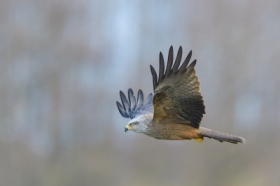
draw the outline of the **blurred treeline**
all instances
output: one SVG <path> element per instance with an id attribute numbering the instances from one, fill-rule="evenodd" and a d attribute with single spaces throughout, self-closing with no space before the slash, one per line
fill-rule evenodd
<path id="1" fill-rule="evenodd" d="M 279 145 L 280 135 L 280 41 L 280 1 L 203 1 L 145 1 L 137 0 L 133 1 L 87 0 L 76 1 L 56 0 L 37 1 L 33 0 L 1 0 L 0 5 L 0 170 L 0 185 L 13 186 L 37 186 L 118 185 L 122 186 L 151 185 L 191 185 L 233 185 L 278 185 L 280 181 L 280 149 Z M 210 128 L 246 137 L 246 144 L 234 145 L 207 139 L 202 143 L 191 141 L 163 141 L 132 133 L 124 133 L 124 127 L 128 120 L 121 117 L 117 110 L 115 103 L 119 98 L 119 90 L 127 91 L 131 87 L 136 92 L 140 87 L 147 96 L 152 90 L 152 80 L 149 69 L 150 63 L 158 69 L 158 52 L 162 51 L 166 59 L 169 46 L 174 45 L 175 53 L 182 44 L 184 58 L 189 50 L 193 50 L 193 55 L 198 61 L 196 68 L 206 106 L 206 112 L 201 125 Z"/>

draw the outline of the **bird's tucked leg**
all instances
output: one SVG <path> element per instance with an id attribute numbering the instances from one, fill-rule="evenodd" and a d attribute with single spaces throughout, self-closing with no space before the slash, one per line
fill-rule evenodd
<path id="1" fill-rule="evenodd" d="M 193 139 L 198 142 L 203 142 L 205 140 L 203 139 L 205 138 L 201 137 L 199 138 Z"/>

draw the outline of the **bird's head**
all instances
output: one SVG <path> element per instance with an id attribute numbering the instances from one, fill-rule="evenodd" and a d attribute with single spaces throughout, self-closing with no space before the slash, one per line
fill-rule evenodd
<path id="1" fill-rule="evenodd" d="M 125 132 L 129 131 L 129 130 L 139 133 L 145 133 L 146 129 L 147 130 L 149 122 L 146 121 L 148 120 L 144 117 L 142 116 L 138 116 L 140 117 L 137 117 L 129 121 L 125 128 Z"/>

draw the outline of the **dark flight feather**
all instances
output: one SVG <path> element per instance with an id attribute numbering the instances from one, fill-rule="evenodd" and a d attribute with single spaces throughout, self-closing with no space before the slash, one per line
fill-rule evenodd
<path id="1" fill-rule="evenodd" d="M 164 76 L 164 71 L 165 65 L 163 56 L 161 52 L 160 53 L 159 57 L 160 55 L 159 59 L 160 57 L 159 66 L 159 82 L 163 80 Z"/>
<path id="2" fill-rule="evenodd" d="M 188 55 L 181 66 L 179 70 L 182 71 L 185 69 L 186 69 L 187 66 L 190 60 L 192 55 L 192 51 L 190 51 Z"/>
<path id="3" fill-rule="evenodd" d="M 151 64 L 150 67 L 153 79 L 153 89 L 155 89 L 158 84 L 157 83 L 157 75 L 155 70 Z"/>
<path id="4" fill-rule="evenodd" d="M 165 75 L 165 76 L 169 76 L 169 74 L 170 74 L 173 62 L 173 47 L 171 46 L 169 50 L 169 52 L 167 64 Z"/>
<path id="5" fill-rule="evenodd" d="M 172 71 L 176 72 L 178 69 L 181 61 L 182 55 L 182 47 L 180 46 L 178 51 L 176 59 L 173 67 Z"/>

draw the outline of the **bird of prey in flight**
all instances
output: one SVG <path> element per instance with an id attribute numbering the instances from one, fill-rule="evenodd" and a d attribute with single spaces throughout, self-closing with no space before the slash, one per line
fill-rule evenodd
<path id="1" fill-rule="evenodd" d="M 192 53 L 191 50 L 180 67 L 182 55 L 182 47 L 179 48 L 174 64 L 173 61 L 173 48 L 171 45 L 169 52 L 166 69 L 163 56 L 161 51 L 159 57 L 159 77 L 152 65 L 150 67 L 153 79 L 154 96 L 150 93 L 145 102 L 142 90 L 138 91 L 137 100 L 131 88 L 128 91 L 128 100 L 121 90 L 120 93 L 121 103 L 117 102 L 117 106 L 120 113 L 123 117 L 131 119 L 125 127 L 125 132 L 131 130 L 137 133 L 142 133 L 157 139 L 174 140 L 188 140 L 193 139 L 199 142 L 203 141 L 204 137 L 212 138 L 221 142 L 225 141 L 236 144 L 245 142 L 244 138 L 201 127 L 200 128 L 200 123 L 205 112 L 205 108 L 203 98 L 200 92 L 200 84 L 194 70 L 196 59 L 189 65 Z"/>

